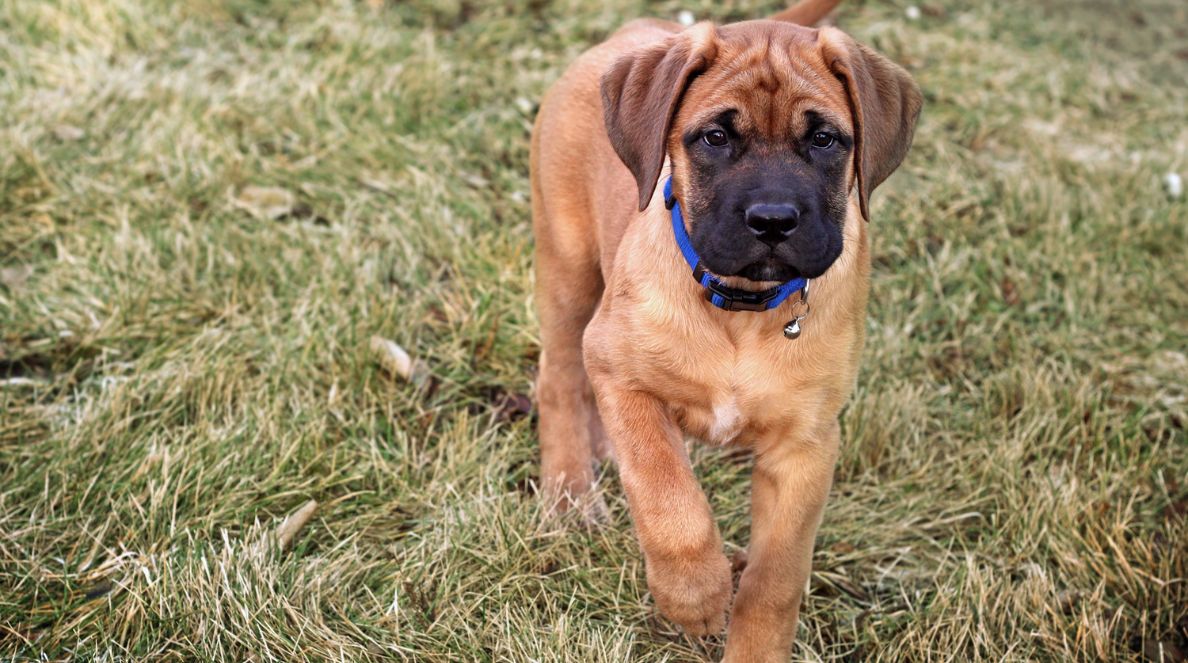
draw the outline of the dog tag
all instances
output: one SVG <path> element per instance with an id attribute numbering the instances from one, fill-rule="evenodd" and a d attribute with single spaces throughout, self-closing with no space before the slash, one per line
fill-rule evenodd
<path id="1" fill-rule="evenodd" d="M 792 340 L 797 339 L 801 333 L 801 329 L 800 322 L 803 318 L 803 316 L 798 316 L 786 324 L 783 331 L 785 338 Z"/>

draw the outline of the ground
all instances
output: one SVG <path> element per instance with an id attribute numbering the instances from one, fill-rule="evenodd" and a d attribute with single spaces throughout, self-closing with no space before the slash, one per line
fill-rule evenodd
<path id="1" fill-rule="evenodd" d="M 781 6 L 777 0 L 580 0 L 346 2 L 5 0 L 0 14 L 0 658 L 98 660 L 692 661 L 721 655 L 722 639 L 689 640 L 656 614 L 613 467 L 603 474 L 612 521 L 601 529 L 544 520 L 534 492 L 539 469 L 529 396 L 538 358 L 527 175 L 528 134 L 539 96 L 580 51 L 631 17 L 693 15 L 723 21 L 763 16 Z M 864 367 L 842 421 L 845 441 L 795 649 L 796 661 L 1153 661 L 1188 651 L 1188 204 L 1170 194 L 1164 176 L 1188 171 L 1188 5 L 1177 0 L 978 3 L 932 0 L 911 11 L 901 2 L 845 2 L 835 23 L 912 70 L 927 98 L 915 145 L 903 168 L 876 193 L 872 213 L 874 272 Z M 731 551 L 747 542 L 748 457 L 741 453 L 695 446 L 694 460 Z M 374 334 L 400 343 L 418 363 L 414 382 L 389 375 L 368 345 Z M 286 549 L 274 534 L 279 522 L 313 498 L 319 509 Z"/>

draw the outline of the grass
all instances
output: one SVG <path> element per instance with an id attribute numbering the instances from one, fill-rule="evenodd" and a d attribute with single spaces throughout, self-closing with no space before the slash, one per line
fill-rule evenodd
<path id="1" fill-rule="evenodd" d="M 604 475 L 613 524 L 590 531 L 573 522 L 543 523 L 533 492 L 538 463 L 531 416 L 524 416 L 538 354 L 533 306 L 526 145 L 537 98 L 576 54 L 631 17 L 692 12 L 724 21 L 765 15 L 779 0 L 338 2 L 9 0 L 0 5 L 0 549 L 0 660 L 473 660 L 692 661 L 721 654 L 721 640 L 688 641 L 655 613 L 614 471 Z M 843 421 L 846 444 L 821 533 L 795 655 L 796 660 L 971 661 L 1157 660 L 1188 649 L 1188 207 L 1162 190 L 1163 175 L 1188 170 L 1188 8 L 1178 1 L 977 3 L 931 0 L 913 22 L 897 2 L 847 2 L 838 24 L 912 69 L 928 98 L 912 155 L 875 198 L 873 288 L 864 369 Z M 748 458 L 699 446 L 693 457 L 730 546 L 746 545 Z M 372 334 L 396 340 L 425 365 L 430 377 L 417 385 L 390 378 L 367 349 Z M 312 497 L 321 507 L 288 551 L 275 544 L 276 525 Z"/>

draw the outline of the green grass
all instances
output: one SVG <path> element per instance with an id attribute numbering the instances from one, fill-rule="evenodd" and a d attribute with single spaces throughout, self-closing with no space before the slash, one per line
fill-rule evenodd
<path id="1" fill-rule="evenodd" d="M 762 16 L 782 5 L 776 0 L 609 0 L 333 2 L 5 0 L 0 17 L 0 659 L 167 660 L 687 661 L 720 655 L 722 640 L 689 641 L 656 615 L 614 470 L 604 474 L 612 524 L 590 531 L 573 522 L 544 523 L 533 493 L 538 458 L 531 418 L 520 415 L 537 363 L 527 172 L 528 133 L 538 98 L 574 56 L 629 18 L 688 10 L 723 21 Z M 913 22 L 896 3 L 848 1 L 838 24 L 912 69 L 928 98 L 913 152 L 876 198 L 872 225 L 875 268 L 864 368 L 843 419 L 845 448 L 821 532 L 795 654 L 796 660 L 985 661 L 1157 660 L 1157 645 L 1188 647 L 1188 204 L 1163 192 L 1163 174 L 1188 171 L 1188 7 L 1176 0 L 987 3 L 936 0 Z M 748 458 L 699 446 L 693 457 L 729 546 L 746 545 Z M 426 365 L 431 377 L 417 386 L 388 377 L 367 348 L 372 334 L 396 340 Z M 241 200 L 248 186 L 282 187 L 294 197 L 281 218 L 252 213 Z M 322 506 L 288 552 L 273 543 L 276 524 L 311 497 Z"/>

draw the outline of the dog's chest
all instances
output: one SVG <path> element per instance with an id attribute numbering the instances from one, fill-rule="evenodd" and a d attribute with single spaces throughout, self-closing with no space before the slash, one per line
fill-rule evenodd
<path id="1" fill-rule="evenodd" d="M 727 444 L 735 440 L 742 431 L 744 424 L 743 416 L 738 404 L 733 396 L 728 396 L 726 399 L 713 405 L 710 414 L 709 430 L 706 434 L 707 441 L 719 444 Z"/>
<path id="2" fill-rule="evenodd" d="M 681 423 L 686 432 L 707 442 L 717 444 L 728 444 L 745 441 L 757 430 L 766 428 L 774 421 L 785 417 L 792 402 L 788 397 L 786 368 L 778 362 L 769 363 L 753 361 L 729 362 L 710 362 L 702 363 L 703 369 L 712 367 L 717 370 L 702 371 L 699 376 L 690 376 L 694 388 L 685 392 L 677 408 Z"/>

